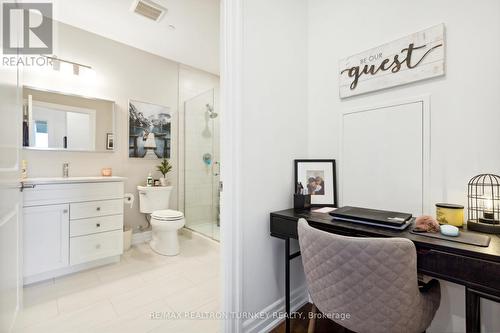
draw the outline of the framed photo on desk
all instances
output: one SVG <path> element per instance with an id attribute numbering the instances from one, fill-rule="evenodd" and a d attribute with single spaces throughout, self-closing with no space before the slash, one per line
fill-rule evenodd
<path id="1" fill-rule="evenodd" d="M 336 174 L 336 164 L 335 160 L 320 159 L 314 160 L 304 159 L 294 160 L 295 164 L 295 184 L 301 183 L 308 194 L 311 194 L 311 206 L 316 207 L 337 207 L 337 197 Z"/>

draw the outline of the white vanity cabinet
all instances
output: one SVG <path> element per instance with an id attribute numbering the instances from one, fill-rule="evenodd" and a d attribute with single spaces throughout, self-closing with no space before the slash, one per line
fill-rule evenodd
<path id="1" fill-rule="evenodd" d="M 124 179 L 119 177 L 32 179 L 25 181 L 26 188 L 23 193 L 24 205 L 23 245 L 24 249 L 24 283 L 28 284 L 71 273 L 96 266 L 119 261 L 121 255 L 123 251 L 123 215 Z"/>
<path id="2" fill-rule="evenodd" d="M 23 241 L 24 247 L 24 276 L 31 276 L 62 268 L 68 266 L 69 260 L 69 204 L 63 204 L 61 205 L 53 205 L 29 207 L 24 207 L 24 237 Z"/>
<path id="3" fill-rule="evenodd" d="M 93 201 L 78 203 L 72 203 L 70 206 L 70 265 L 76 265 L 111 256 L 122 253 L 123 245 L 123 194 L 121 199 Z"/>

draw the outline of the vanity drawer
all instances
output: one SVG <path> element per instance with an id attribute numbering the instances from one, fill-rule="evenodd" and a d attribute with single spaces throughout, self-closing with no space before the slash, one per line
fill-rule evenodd
<path id="1" fill-rule="evenodd" d="M 123 226 L 123 215 L 113 215 L 107 216 L 83 219 L 72 220 L 70 224 L 70 237 L 80 236 L 115 230 L 122 230 Z"/>
<path id="2" fill-rule="evenodd" d="M 89 235 L 70 238 L 70 265 L 76 265 L 104 258 L 119 255 L 123 253 L 123 231 L 120 230 L 105 232 Z"/>
<path id="3" fill-rule="evenodd" d="M 110 215 L 118 215 L 123 214 L 123 199 L 115 199 L 117 200 L 94 201 L 79 203 L 74 203 L 70 204 L 70 219 L 78 219 L 96 217 Z"/>

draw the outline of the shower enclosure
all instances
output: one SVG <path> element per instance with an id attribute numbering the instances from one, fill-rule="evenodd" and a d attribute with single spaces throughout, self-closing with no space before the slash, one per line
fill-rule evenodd
<path id="1" fill-rule="evenodd" d="M 219 120 L 215 100 L 215 94 L 213 89 L 188 100 L 184 103 L 184 210 L 186 220 L 186 227 L 219 241 L 220 219 L 220 196 L 219 175 L 220 171 L 219 154 Z"/>

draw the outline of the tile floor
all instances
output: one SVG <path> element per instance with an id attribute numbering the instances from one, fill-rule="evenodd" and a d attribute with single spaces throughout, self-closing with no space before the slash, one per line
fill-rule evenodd
<path id="1" fill-rule="evenodd" d="M 121 262 L 24 287 L 24 307 L 19 316 L 15 333 L 129 333 L 141 333 L 174 332 L 178 333 L 219 332 L 219 320 L 196 320 L 159 318 L 151 319 L 152 313 L 159 315 L 192 312 L 201 314 L 219 311 L 219 244 L 184 230 L 181 236 L 181 255 L 174 257 L 166 257 L 155 254 L 146 243 L 134 246 L 122 256 Z"/>

